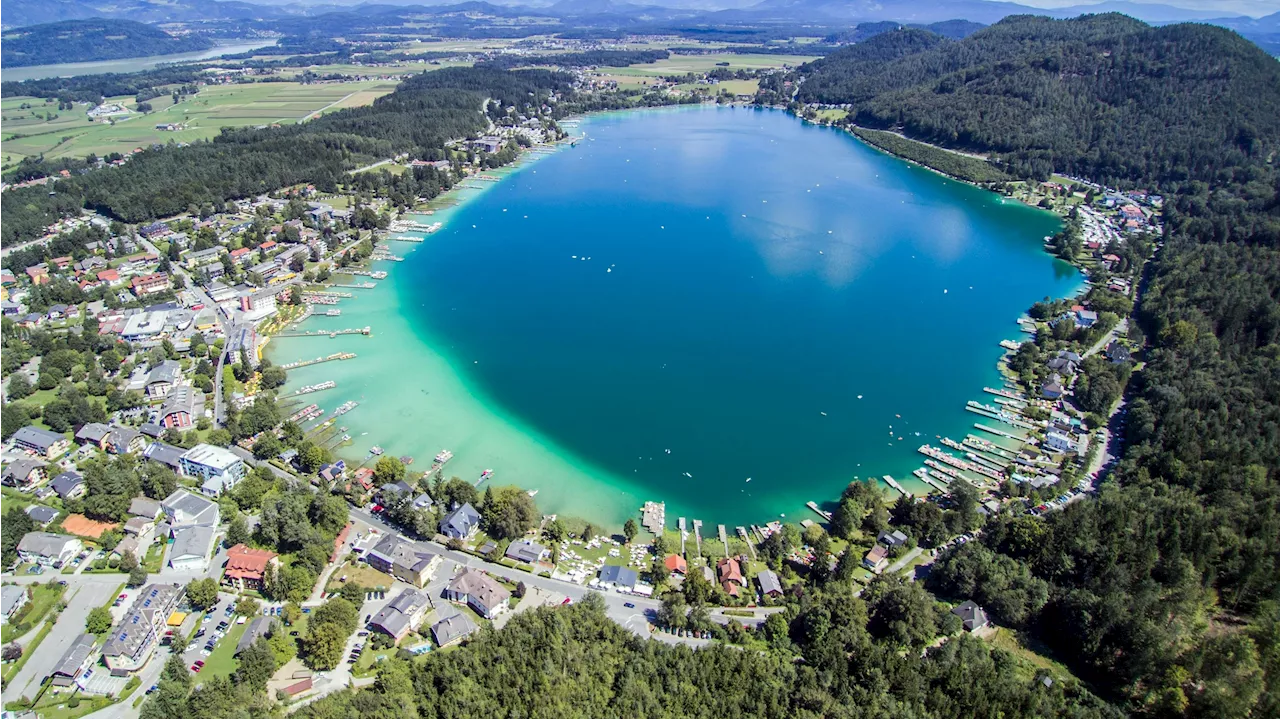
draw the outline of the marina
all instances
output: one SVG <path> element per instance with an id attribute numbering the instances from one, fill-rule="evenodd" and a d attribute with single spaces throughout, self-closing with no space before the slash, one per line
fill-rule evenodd
<path id="1" fill-rule="evenodd" d="M 281 365 L 286 370 L 304 367 L 327 362 L 347 360 L 356 358 L 357 354 L 348 352 L 340 352 L 324 357 L 320 357 L 310 360 L 304 360 L 292 362 Z"/>
<path id="2" fill-rule="evenodd" d="M 369 336 L 371 333 L 371 328 L 367 326 L 363 328 L 355 328 L 336 330 L 319 330 L 280 332 L 275 336 L 279 337 L 325 337 L 334 338 L 343 335 L 360 335 Z"/>

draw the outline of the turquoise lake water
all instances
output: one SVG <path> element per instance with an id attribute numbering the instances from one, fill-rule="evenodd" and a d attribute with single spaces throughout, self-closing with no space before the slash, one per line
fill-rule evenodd
<path id="1" fill-rule="evenodd" d="M 537 489 L 540 508 L 618 525 L 645 500 L 665 500 L 668 513 L 732 525 L 806 516 L 805 500 L 830 501 L 851 478 L 890 474 L 914 487 L 919 445 L 940 435 L 962 438 L 978 418 L 963 407 L 998 381 L 999 340 L 1020 337 L 1015 320 L 1034 300 L 1076 292 L 1082 280 L 1073 268 L 1044 254 L 1041 240 L 1060 226 L 1054 217 L 891 158 L 836 130 L 808 125 L 780 112 L 706 107 L 600 115 L 582 121 L 583 142 L 516 169 L 501 182 L 464 193 L 463 204 L 423 220 L 447 223 L 423 244 L 391 243 L 405 263 L 379 263 L 392 277 L 342 305 L 343 317 L 309 319 L 310 327 L 373 326 L 373 337 L 275 340 L 271 357 L 278 362 L 351 349 L 361 357 L 291 372 L 290 386 L 335 378 L 340 387 L 315 397 L 327 409 L 353 398 L 364 404 L 343 418 L 356 443 L 346 451 L 358 460 L 372 443 L 425 464 L 443 446 L 458 454 L 449 472 L 472 480 L 485 468 L 495 469 L 497 482 Z"/>

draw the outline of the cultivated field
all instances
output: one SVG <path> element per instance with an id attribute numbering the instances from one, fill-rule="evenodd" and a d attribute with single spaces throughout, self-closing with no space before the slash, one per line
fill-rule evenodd
<path id="1" fill-rule="evenodd" d="M 0 105 L 3 127 L 3 139 L 0 150 L 6 168 L 26 156 L 43 154 L 49 158 L 125 152 L 154 143 L 189 142 L 215 137 L 223 128 L 295 123 L 324 112 L 371 103 L 376 98 L 395 90 L 396 80 L 370 80 L 357 82 L 304 84 L 289 82 L 207 86 L 201 92 L 174 105 L 168 95 L 149 100 L 154 110 L 147 114 L 133 112 L 112 122 L 88 122 L 83 104 L 73 110 L 59 111 L 56 104 L 29 97 L 4 98 Z M 132 96 L 108 99 L 132 109 L 136 104 Z M 180 126 L 176 131 L 156 129 L 159 124 Z"/>

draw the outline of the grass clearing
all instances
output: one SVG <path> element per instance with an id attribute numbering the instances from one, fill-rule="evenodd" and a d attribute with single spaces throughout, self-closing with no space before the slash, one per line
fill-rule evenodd
<path id="1" fill-rule="evenodd" d="M 243 624 L 233 624 L 227 634 L 219 641 L 214 650 L 205 660 L 205 664 L 198 675 L 194 675 L 193 682 L 205 682 L 214 677 L 227 677 L 234 671 L 238 663 L 235 657 L 235 648 L 249 625 L 247 621 Z"/>
<path id="2" fill-rule="evenodd" d="M 330 83 L 281 82 L 206 86 L 199 93 L 176 104 L 167 95 L 149 100 L 154 110 L 146 115 L 135 112 L 111 122 L 88 122 L 85 104 L 68 111 L 57 111 L 57 104 L 26 96 L 7 98 L 0 102 L 0 116 L 4 123 L 3 146 L 0 151 L 5 168 L 28 156 L 43 154 L 51 159 L 95 153 L 101 156 L 114 152 L 125 153 L 157 143 L 180 143 L 211 139 L 224 128 L 296 123 L 317 113 L 366 104 L 396 89 L 396 79 Z M 132 109 L 136 104 L 132 96 L 106 99 Z M 174 131 L 156 129 L 156 125 L 176 125 L 182 128 Z"/>
<path id="3" fill-rule="evenodd" d="M 347 584 L 355 583 L 367 589 L 384 588 L 384 591 L 390 589 L 394 584 L 394 578 L 389 575 L 374 569 L 366 564 L 349 562 L 335 569 L 326 586 L 326 592 L 336 592 Z M 346 582 L 340 581 L 343 576 L 348 577 Z"/>
<path id="4" fill-rule="evenodd" d="M 1028 682 L 1035 677 L 1037 670 L 1046 670 L 1055 680 L 1067 677 L 1077 679 L 1064 664 L 1057 661 L 1050 656 L 1048 650 L 1031 637 L 1011 629 L 1000 627 L 987 640 L 991 645 L 1008 651 L 1018 659 L 1018 677 Z"/>

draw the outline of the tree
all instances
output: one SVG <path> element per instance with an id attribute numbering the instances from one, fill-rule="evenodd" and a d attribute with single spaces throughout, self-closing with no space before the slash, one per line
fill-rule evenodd
<path id="1" fill-rule="evenodd" d="M 479 504 L 479 494 L 475 486 L 457 477 L 452 477 L 435 491 L 433 495 L 445 508 L 451 508 L 456 505 L 470 504 L 474 507 Z"/>
<path id="2" fill-rule="evenodd" d="M 139 587 L 146 583 L 148 577 L 148 573 L 143 567 L 135 565 L 128 573 L 128 579 L 127 584 L 131 587 Z"/>
<path id="3" fill-rule="evenodd" d="M 170 640 L 170 651 L 174 654 L 180 654 L 186 651 L 189 644 L 187 636 L 180 631 L 177 631 Z"/>
<path id="4" fill-rule="evenodd" d="M 268 681 L 276 668 L 276 659 L 266 637 L 259 637 L 254 643 L 239 653 L 237 668 L 232 676 L 232 681 L 236 684 L 250 687 L 254 692 L 260 692 L 264 690 Z"/>
<path id="5" fill-rule="evenodd" d="M 686 622 L 687 605 L 683 594 L 676 592 L 669 592 L 663 599 L 662 604 L 657 613 L 657 618 L 659 625 L 671 628 L 682 628 Z"/>
<path id="6" fill-rule="evenodd" d="M 86 632 L 94 634 L 103 634 L 109 631 L 112 625 L 112 618 L 109 611 L 103 607 L 94 607 L 89 612 L 86 619 Z"/>
<path id="7" fill-rule="evenodd" d="M 16 548 L 24 535 L 36 530 L 37 527 L 33 519 L 17 506 L 10 505 L 3 515 L 3 521 L 0 521 L 0 547 L 3 551 L 3 564 L 7 567 L 12 565 L 18 558 Z"/>
<path id="8" fill-rule="evenodd" d="M 383 456 L 377 462 L 374 469 L 374 475 L 375 483 L 379 486 L 399 481 L 405 477 L 405 468 L 403 463 L 397 458 L 390 456 Z"/>
<path id="9" fill-rule="evenodd" d="M 8 396 L 9 400 L 19 400 L 29 396 L 35 391 L 24 374 L 20 373 L 15 373 L 10 376 L 8 387 Z"/>
<path id="10" fill-rule="evenodd" d="M 203 578 L 201 579 L 193 580 L 187 584 L 185 593 L 188 601 L 194 608 L 204 611 L 214 606 L 218 600 L 218 583 L 213 578 Z"/>
<path id="11" fill-rule="evenodd" d="M 304 663 L 310 668 L 317 671 L 327 671 L 337 667 L 342 658 L 342 653 L 349 633 L 344 631 L 339 625 L 332 623 L 319 623 L 312 626 L 308 633 L 305 643 Z"/>
<path id="12" fill-rule="evenodd" d="M 237 513 L 229 522 L 225 540 L 226 546 L 233 546 L 248 542 L 250 538 L 250 533 L 247 524 L 242 516 Z"/>
<path id="13" fill-rule="evenodd" d="M 623 532 L 626 539 L 626 543 L 630 544 L 637 535 L 638 533 L 638 528 L 634 518 L 628 518 L 623 527 Z"/>
<path id="14" fill-rule="evenodd" d="M 257 600 L 247 596 L 243 596 L 236 602 L 234 612 L 240 616 L 251 617 L 257 615 L 261 608 L 261 603 Z"/>
<path id="15" fill-rule="evenodd" d="M 486 491 L 485 499 L 480 510 L 487 534 L 500 539 L 513 539 L 521 536 L 537 525 L 539 515 L 532 498 L 525 492 L 517 487 L 507 486 L 495 488 L 491 486 Z"/>
<path id="16" fill-rule="evenodd" d="M 691 569 L 683 582 L 681 589 L 688 603 L 692 606 L 701 606 L 709 602 L 714 593 L 714 587 L 706 578 L 700 569 Z"/>

